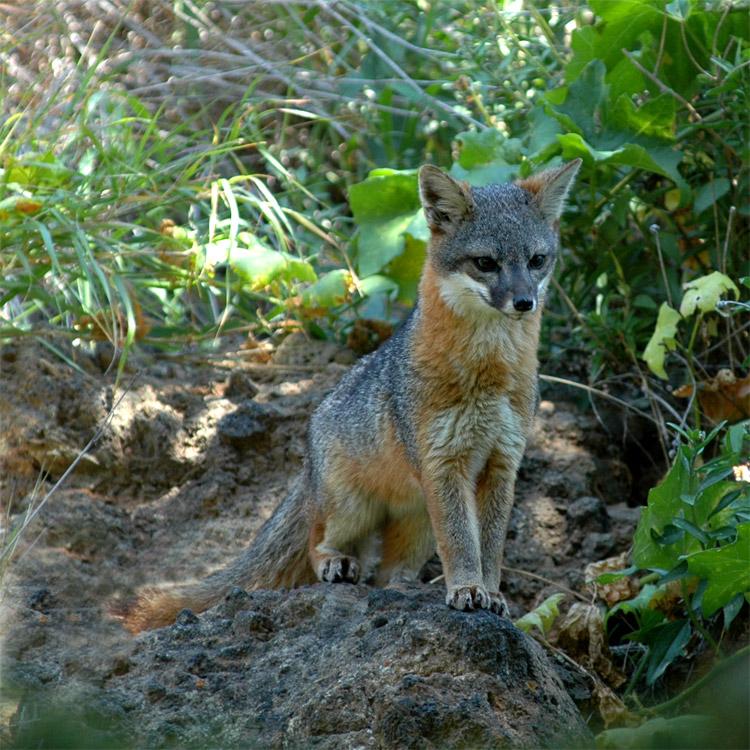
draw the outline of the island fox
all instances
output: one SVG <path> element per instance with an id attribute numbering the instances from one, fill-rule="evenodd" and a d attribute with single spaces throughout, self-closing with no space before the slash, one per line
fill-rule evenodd
<path id="1" fill-rule="evenodd" d="M 419 170 L 419 194 L 431 235 L 415 307 L 394 335 L 377 350 L 354 365 L 312 415 L 307 436 L 307 457 L 295 486 L 245 551 L 224 567 L 198 582 L 142 589 L 123 617 L 130 632 L 170 624 L 181 609 L 201 611 L 219 602 L 232 587 L 255 589 L 296 587 L 318 581 L 355 583 L 361 580 L 380 586 L 415 578 L 437 547 L 444 568 L 448 605 L 459 610 L 488 609 L 503 615 L 508 611 L 500 591 L 501 559 L 514 493 L 515 480 L 537 406 L 537 353 L 543 300 L 559 251 L 558 225 L 565 199 L 581 161 L 577 160 L 510 184 L 473 188 L 430 165 Z"/>

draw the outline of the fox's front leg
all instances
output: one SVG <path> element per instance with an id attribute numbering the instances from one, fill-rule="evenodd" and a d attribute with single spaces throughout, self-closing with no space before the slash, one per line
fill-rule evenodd
<path id="1" fill-rule="evenodd" d="M 492 597 L 484 585 L 480 553 L 481 546 L 479 521 L 472 483 L 453 467 L 442 466 L 439 472 L 432 473 L 422 483 L 439 552 L 443 565 L 447 588 L 446 603 L 457 610 L 488 609 L 492 608 Z"/>
<path id="2" fill-rule="evenodd" d="M 495 453 L 490 459 L 477 484 L 477 503 L 480 527 L 481 551 L 481 564 L 484 583 L 492 600 L 491 609 L 502 616 L 507 616 L 508 608 L 504 598 L 500 592 L 501 568 L 505 540 L 514 498 L 514 490 L 517 467 L 515 461 L 500 453 Z"/>

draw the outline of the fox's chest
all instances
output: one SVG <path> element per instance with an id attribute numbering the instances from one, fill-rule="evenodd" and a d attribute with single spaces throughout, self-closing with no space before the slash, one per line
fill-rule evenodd
<path id="1" fill-rule="evenodd" d="M 466 467 L 471 475 L 476 476 L 494 452 L 499 451 L 509 457 L 513 463 L 520 462 L 525 446 L 528 420 L 523 412 L 513 404 L 508 395 L 479 396 L 474 400 L 449 406 L 436 412 L 428 422 L 425 432 L 427 455 L 430 460 L 458 461 Z"/>

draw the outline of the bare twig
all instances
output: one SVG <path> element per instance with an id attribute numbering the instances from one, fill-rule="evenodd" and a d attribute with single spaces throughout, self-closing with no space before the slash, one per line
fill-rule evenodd
<path id="1" fill-rule="evenodd" d="M 703 119 L 694 107 L 683 97 L 665 84 L 656 76 L 641 65 L 628 50 L 623 48 L 621 51 L 638 69 L 658 86 L 661 91 L 669 94 L 685 106 L 694 118 L 700 121 Z"/>

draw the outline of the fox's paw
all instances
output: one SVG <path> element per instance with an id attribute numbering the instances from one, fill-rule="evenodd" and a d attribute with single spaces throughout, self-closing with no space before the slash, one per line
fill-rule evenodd
<path id="1" fill-rule="evenodd" d="M 446 597 L 446 603 L 453 608 L 459 610 L 491 609 L 493 604 L 492 598 L 488 592 L 481 586 L 477 585 L 470 585 L 468 586 L 454 586 L 449 588 Z"/>
<path id="2" fill-rule="evenodd" d="M 490 594 L 491 603 L 490 610 L 502 617 L 509 617 L 509 609 L 503 595 L 499 592 L 495 592 Z"/>
<path id="3" fill-rule="evenodd" d="M 338 556 L 323 559 L 319 564 L 317 572 L 318 578 L 322 581 L 335 583 L 340 582 L 357 583 L 360 576 L 360 565 L 357 558 L 348 556 Z"/>

